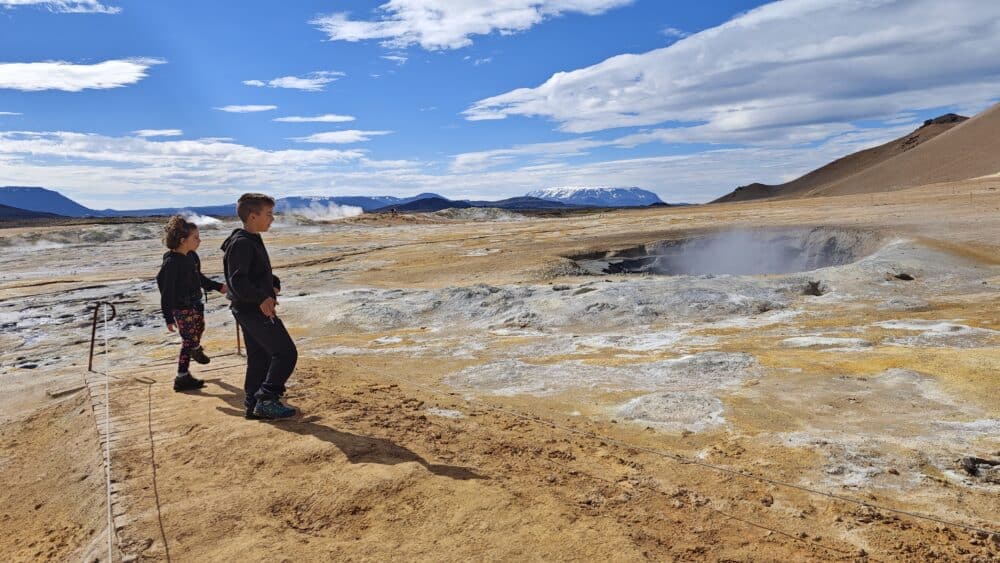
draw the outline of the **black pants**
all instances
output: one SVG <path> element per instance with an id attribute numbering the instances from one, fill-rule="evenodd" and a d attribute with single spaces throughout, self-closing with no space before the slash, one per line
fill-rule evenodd
<path id="1" fill-rule="evenodd" d="M 233 307 L 232 312 L 243 331 L 247 355 L 247 368 L 244 388 L 246 408 L 252 408 L 258 400 L 267 399 L 275 400 L 285 392 L 285 384 L 295 368 L 297 360 L 297 349 L 281 320 L 277 317 L 269 318 L 263 315 L 257 307 L 247 310 Z"/>

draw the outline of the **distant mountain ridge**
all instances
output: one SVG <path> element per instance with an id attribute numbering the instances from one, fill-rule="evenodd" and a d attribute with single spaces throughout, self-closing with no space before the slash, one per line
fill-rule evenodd
<path id="1" fill-rule="evenodd" d="M 398 212 L 432 212 L 450 208 L 468 208 L 474 206 L 466 201 L 453 201 L 440 196 L 434 196 L 413 200 L 406 203 L 389 205 L 373 210 L 374 213 L 381 213 L 390 212 L 395 209 Z"/>
<path id="2" fill-rule="evenodd" d="M 281 212 L 334 205 L 359 207 L 365 212 L 387 212 L 394 208 L 400 212 L 429 212 L 448 208 L 491 207 L 512 210 L 552 209 L 590 207 L 608 208 L 665 205 L 656 194 L 639 188 L 551 188 L 532 192 L 546 197 L 529 195 L 494 201 L 480 200 L 475 201 L 451 200 L 435 193 L 424 193 L 407 197 L 381 196 L 292 196 L 276 199 L 276 211 Z M 0 187 L 0 204 L 41 213 L 53 213 L 69 217 L 120 217 L 165 216 L 183 212 L 217 216 L 235 216 L 235 204 L 120 210 L 109 209 L 96 210 L 85 207 L 55 191 L 39 187 Z"/>
<path id="3" fill-rule="evenodd" d="M 7 219 L 30 219 L 53 218 L 63 217 L 53 213 L 49 213 L 27 210 L 0 204 L 0 220 Z"/>
<path id="4" fill-rule="evenodd" d="M 415 196 L 401 198 L 392 196 L 291 196 L 278 199 L 276 207 L 277 211 L 285 211 L 291 209 L 306 207 L 313 205 L 327 205 L 334 204 L 342 206 L 346 205 L 362 208 L 366 213 L 383 207 L 405 205 L 418 200 L 432 198 L 447 199 L 437 194 L 431 193 L 422 193 Z"/>
<path id="5" fill-rule="evenodd" d="M 664 203 L 656 193 L 637 187 L 552 187 L 529 192 L 526 196 L 575 205 L 599 207 L 632 207 L 645 206 Z"/>
<path id="6" fill-rule="evenodd" d="M 45 213 L 50 213 L 70 217 L 101 216 L 101 212 L 90 209 L 55 191 L 39 187 L 13 186 L 0 188 L 0 204 L 23 210 Z"/>

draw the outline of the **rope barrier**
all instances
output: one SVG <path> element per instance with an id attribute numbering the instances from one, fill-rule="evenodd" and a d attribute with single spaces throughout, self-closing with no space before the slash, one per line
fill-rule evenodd
<path id="1" fill-rule="evenodd" d="M 111 458 L 110 443 L 111 439 L 110 426 L 110 389 L 109 364 L 108 329 L 108 307 L 104 307 L 104 324 L 103 328 L 104 344 L 105 406 L 104 412 L 105 444 L 106 494 L 108 537 L 108 559 L 109 563 L 114 561 L 113 550 L 115 528 L 114 528 L 111 493 Z M 95 310 L 95 327 L 96 323 L 97 311 L 102 306 L 99 302 Z M 92 362 L 93 342 L 92 338 L 91 349 L 91 364 Z M 110 303 L 104 303 L 107 305 L 113 308 Z"/>
<path id="2" fill-rule="evenodd" d="M 150 446 L 150 459 L 152 470 L 152 477 L 154 497 L 156 508 L 159 528 L 164 545 L 165 557 L 168 563 L 172 561 L 166 534 L 163 522 L 160 497 L 158 489 L 157 468 L 155 456 L 155 447 L 152 423 L 152 403 L 151 398 L 152 382 L 147 385 L 147 423 L 148 435 Z"/>

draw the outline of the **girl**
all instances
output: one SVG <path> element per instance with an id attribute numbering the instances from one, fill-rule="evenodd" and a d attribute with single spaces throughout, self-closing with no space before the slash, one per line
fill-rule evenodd
<path id="1" fill-rule="evenodd" d="M 170 218 L 165 228 L 164 241 L 169 251 L 164 254 L 161 268 L 157 276 L 157 284 L 161 294 L 161 309 L 169 331 L 179 331 L 182 338 L 182 345 L 178 359 L 178 372 L 174 382 L 174 391 L 183 391 L 204 387 L 204 381 L 194 378 L 189 372 L 190 359 L 202 364 L 209 364 L 210 358 L 206 356 L 200 344 L 201 337 L 204 331 L 204 304 L 202 298 L 202 290 L 215 290 L 225 294 L 228 287 L 206 277 L 201 273 L 200 260 L 195 251 L 201 243 L 198 227 L 181 216 L 177 215 Z"/>

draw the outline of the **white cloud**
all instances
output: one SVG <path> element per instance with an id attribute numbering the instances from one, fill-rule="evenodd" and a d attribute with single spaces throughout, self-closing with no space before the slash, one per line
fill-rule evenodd
<path id="1" fill-rule="evenodd" d="M 161 137 L 180 136 L 184 133 L 179 129 L 142 129 L 131 132 L 138 137 Z"/>
<path id="2" fill-rule="evenodd" d="M 396 54 L 390 55 L 384 55 L 379 58 L 381 58 L 395 63 L 400 66 L 404 64 L 408 61 L 408 57 L 404 55 Z"/>
<path id="3" fill-rule="evenodd" d="M 233 199 L 245 191 L 263 191 L 283 195 L 414 194 L 431 190 L 451 198 L 494 199 L 521 195 L 533 189 L 557 185 L 615 185 L 640 186 L 654 191 L 667 201 L 706 202 L 740 185 L 758 181 L 774 184 L 847 154 L 900 136 L 920 123 L 912 123 L 891 128 L 852 131 L 815 146 L 797 147 L 756 147 L 698 152 L 694 154 L 632 158 L 612 158 L 591 162 L 569 164 L 554 155 L 580 154 L 608 142 L 588 139 L 517 146 L 498 156 L 519 165 L 505 170 L 486 170 L 473 166 L 448 173 L 433 173 L 432 168 L 421 162 L 373 159 L 363 150 L 264 150 L 219 139 L 159 140 L 131 136 L 119 137 L 69 132 L 0 132 L 0 185 L 42 185 L 58 190 L 92 207 L 158 207 L 173 204 L 193 205 L 191 193 L 206 204 Z"/>
<path id="4" fill-rule="evenodd" d="M 148 58 L 134 58 L 131 59 L 110 60 L 94 64 L 75 64 L 63 61 L 55 61 L 24 63 L 0 63 L 0 89 L 11 89 L 25 91 L 59 90 L 71 92 L 78 92 L 85 89 L 108 89 L 134 84 L 147 76 L 146 70 L 152 66 L 166 63 L 164 59 Z"/>
<path id="5" fill-rule="evenodd" d="M 342 131 L 323 132 L 310 135 L 306 137 L 298 137 L 291 139 L 299 142 L 310 143 L 345 144 L 368 141 L 371 137 L 389 134 L 392 131 L 373 131 L 351 130 L 340 130 Z"/>
<path id="6" fill-rule="evenodd" d="M 18 116 L 23 114 L 16 112 L 14 112 L 0 111 L 0 116 Z"/>
<path id="7" fill-rule="evenodd" d="M 336 13 L 318 17 L 310 22 L 328 35 L 331 41 L 340 40 L 353 42 L 374 39 L 381 40 L 383 45 L 390 48 L 403 48 L 416 44 L 428 50 L 456 49 L 473 44 L 471 36 L 489 34 L 496 31 L 502 34 L 510 34 L 527 30 L 546 19 L 570 12 L 597 15 L 618 7 L 630 4 L 633 0 L 505 0 L 501 3 L 494 0 L 391 0 L 379 6 L 380 18 L 374 21 L 350 20 L 348 13 Z"/>
<path id="8" fill-rule="evenodd" d="M 363 152 L 326 149 L 308 150 L 280 150 L 270 151 L 238 144 L 226 139 L 165 140 L 159 141 L 137 136 L 114 137 L 89 133 L 59 132 L 3 131 L 0 135 L 0 155 L 28 155 L 39 158 L 55 157 L 108 163 L 153 165 L 158 166 L 198 167 L 216 160 L 229 164 L 262 165 L 326 164 L 353 160 L 363 157 Z"/>
<path id="9" fill-rule="evenodd" d="M 745 141 L 753 130 L 768 129 L 777 137 L 780 129 L 839 124 L 896 116 L 905 111 L 950 106 L 980 106 L 998 97 L 1000 78 L 1000 3 L 977 0 L 954 0 L 945 4 L 934 0 L 811 0 L 775 2 L 745 13 L 720 26 L 683 38 L 670 46 L 641 54 L 617 55 L 593 66 L 555 74 L 538 87 L 518 89 L 476 102 L 464 113 L 469 120 L 503 119 L 510 116 L 544 117 L 556 121 L 562 130 L 583 133 L 622 127 L 671 123 L 672 135 L 719 143 Z"/>
<path id="10" fill-rule="evenodd" d="M 313 122 L 330 123 L 349 122 L 355 120 L 355 117 L 346 115 L 328 114 L 322 114 L 324 115 L 312 116 L 291 116 L 276 118 L 272 120 L 278 122 L 303 123 Z"/>
<path id="11" fill-rule="evenodd" d="M 46 8 L 54 12 L 63 13 L 92 13 L 115 14 L 122 12 L 120 7 L 108 6 L 102 4 L 96 0 L 0 0 L 0 7 L 38 6 Z"/>
<path id="12" fill-rule="evenodd" d="M 548 159 L 554 159 L 572 157 L 585 155 L 589 149 L 606 146 L 610 143 L 582 138 L 573 140 L 556 142 L 519 145 L 511 148 L 463 153 L 454 156 L 449 168 L 452 173 L 470 173 L 516 162 L 517 158 L 526 157 Z"/>
<path id="13" fill-rule="evenodd" d="M 662 30 L 662 33 L 668 37 L 677 38 L 683 38 L 687 37 L 691 35 L 691 33 L 685 31 L 674 27 L 667 27 Z"/>
<path id="14" fill-rule="evenodd" d="M 233 113 L 249 113 L 269 111 L 277 109 L 277 106 L 273 105 L 227 105 L 229 106 L 217 107 L 215 108 L 216 110 Z"/>
<path id="15" fill-rule="evenodd" d="M 259 87 L 264 87 L 294 89 L 317 92 L 323 90 L 326 85 L 337 80 L 346 75 L 342 72 L 330 71 L 319 71 L 310 73 L 303 77 L 289 76 L 280 77 L 266 81 L 256 80 L 249 80 L 243 81 L 244 85 Z"/>

